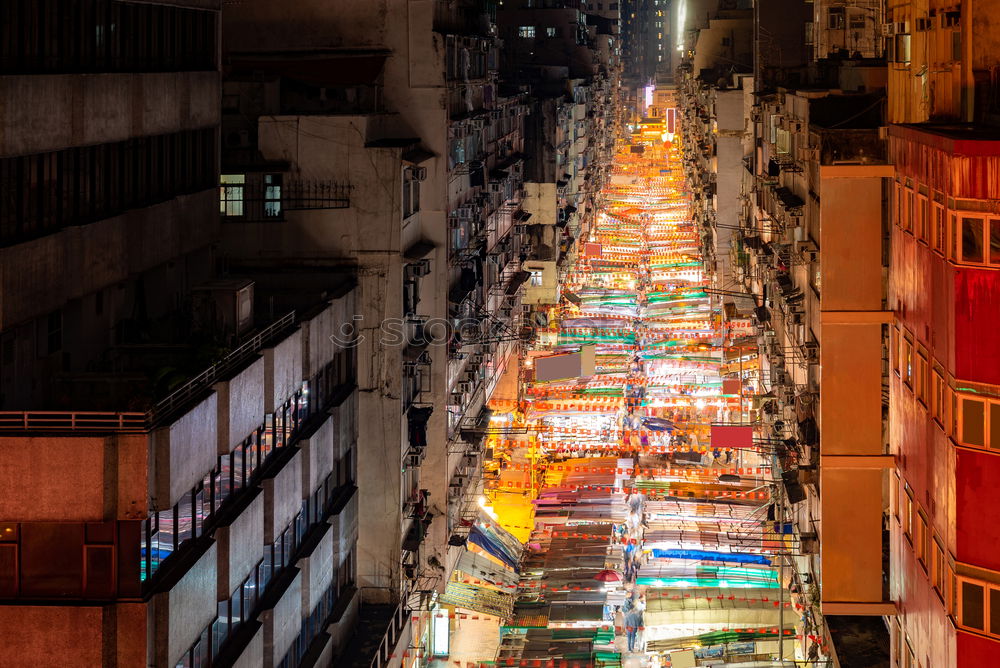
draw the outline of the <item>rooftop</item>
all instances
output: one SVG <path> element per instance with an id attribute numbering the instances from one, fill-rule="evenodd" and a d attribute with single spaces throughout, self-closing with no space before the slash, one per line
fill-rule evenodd
<path id="1" fill-rule="evenodd" d="M 927 145 L 952 154 L 975 156 L 1000 155 L 1000 127 L 974 123 L 924 123 L 920 124 L 902 124 L 890 126 L 890 136 Z"/>

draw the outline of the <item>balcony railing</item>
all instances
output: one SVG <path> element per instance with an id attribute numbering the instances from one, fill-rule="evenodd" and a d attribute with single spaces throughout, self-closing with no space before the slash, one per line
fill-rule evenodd
<path id="1" fill-rule="evenodd" d="M 35 411 L 1 411 L 0 416 L 0 431 L 97 431 L 142 432 L 147 430 L 147 413 L 141 412 L 79 412 Z"/>
<path id="2" fill-rule="evenodd" d="M 39 411 L 0 411 L 0 431 L 91 431 L 140 432 L 149 431 L 191 405 L 195 398 L 260 351 L 264 346 L 294 328 L 296 321 L 296 311 L 292 311 L 272 323 L 217 362 L 176 389 L 145 412 L 133 412 Z"/>

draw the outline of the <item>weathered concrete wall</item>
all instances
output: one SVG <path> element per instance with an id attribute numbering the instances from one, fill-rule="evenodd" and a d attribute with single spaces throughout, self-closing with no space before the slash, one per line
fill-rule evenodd
<path id="1" fill-rule="evenodd" d="M 276 406 L 281 406 L 301 388 L 302 382 L 302 357 L 303 353 L 302 330 L 297 330 L 274 346 L 263 351 L 265 384 L 264 409 L 265 413 L 273 413 Z"/>
<path id="2" fill-rule="evenodd" d="M 264 516 L 264 543 L 271 543 L 291 521 L 300 510 L 303 498 L 302 491 L 302 459 L 301 454 L 297 449 L 294 455 L 288 463 L 272 478 L 263 479 L 262 483 L 265 493 Z"/>
<path id="3" fill-rule="evenodd" d="M 164 73 L 142 73 L 74 74 L 39 76 L 0 76 L 0 98 L 17 102 L 0 107 L 0 155 L 24 155 L 62 149 L 66 147 L 116 142 L 136 136 L 163 134 L 218 125 L 220 116 L 220 85 L 218 72 L 168 72 Z"/>
<path id="4" fill-rule="evenodd" d="M 265 410 L 265 359 L 259 356 L 256 360 L 229 380 L 216 383 L 214 387 L 219 397 L 218 408 L 219 417 L 218 454 L 226 454 L 230 452 L 264 422 Z"/>
<path id="5" fill-rule="evenodd" d="M 191 490 L 217 463 L 217 446 L 219 418 L 219 397 L 217 393 L 213 393 L 175 421 L 172 425 L 153 432 L 151 440 L 152 453 L 151 458 L 155 467 L 155 485 L 152 491 L 153 502 L 157 511 L 171 508 L 181 495 Z"/>

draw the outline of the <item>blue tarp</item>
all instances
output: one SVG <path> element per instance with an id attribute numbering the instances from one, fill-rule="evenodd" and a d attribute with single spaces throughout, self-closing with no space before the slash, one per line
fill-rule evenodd
<path id="1" fill-rule="evenodd" d="M 479 526 L 473 526 L 468 537 L 468 542 L 475 544 L 517 572 L 519 569 L 518 559 L 520 555 L 511 555 L 500 542 L 495 540 L 480 529 Z"/>
<path id="2" fill-rule="evenodd" d="M 665 558 L 688 559 L 707 561 L 714 561 L 768 565 L 772 564 L 771 560 L 761 555 L 755 554 L 730 553 L 696 550 L 672 549 L 667 550 L 661 549 L 652 549 L 653 558 Z"/>

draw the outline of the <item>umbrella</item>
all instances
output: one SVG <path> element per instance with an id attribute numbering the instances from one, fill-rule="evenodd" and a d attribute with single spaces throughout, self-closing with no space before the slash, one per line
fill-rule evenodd
<path id="1" fill-rule="evenodd" d="M 594 579 L 603 582 L 617 582 L 622 580 L 621 574 L 614 570 L 607 569 L 601 571 L 594 576 Z"/>

